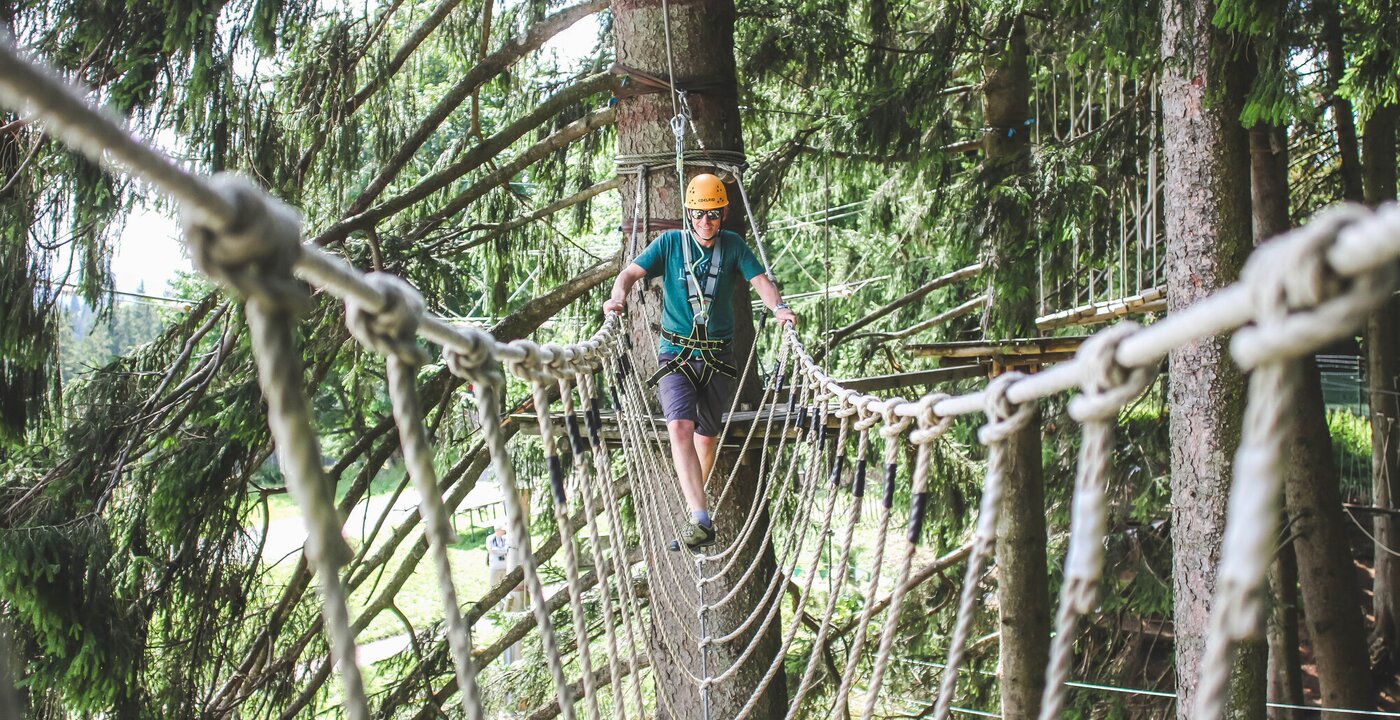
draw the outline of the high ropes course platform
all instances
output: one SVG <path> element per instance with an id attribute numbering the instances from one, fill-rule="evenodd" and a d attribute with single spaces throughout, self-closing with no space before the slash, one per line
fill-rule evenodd
<path id="1" fill-rule="evenodd" d="M 1058 718 L 1066 694 L 1078 620 L 1094 611 L 1104 564 L 1105 498 L 1118 411 L 1149 385 L 1162 359 L 1176 347 L 1226 333 L 1236 362 L 1251 375 L 1206 654 L 1193 718 L 1221 717 L 1233 650 L 1261 632 L 1261 595 L 1278 525 L 1285 432 L 1303 358 L 1355 328 L 1396 289 L 1400 251 L 1400 208 L 1337 207 L 1254 252 L 1237 283 L 1146 328 L 1123 321 L 1080 342 L 1073 358 L 1034 374 L 1004 372 L 971 394 L 884 398 L 841 384 L 815 363 L 794 327 L 779 328 L 763 401 L 741 425 L 740 442 L 762 483 L 736 541 L 689 562 L 657 562 L 676 519 L 666 509 L 678 494 L 619 315 L 613 314 L 583 343 L 543 346 L 524 339 L 501 343 L 479 327 L 453 325 L 425 310 L 421 295 L 393 275 L 361 272 L 321 247 L 303 242 L 299 214 L 240 177 L 193 175 L 136 138 L 49 71 L 0 40 L 0 102 L 46 122 L 46 131 L 89 157 L 149 182 L 181 205 L 191 253 L 200 269 L 243 300 L 280 466 L 306 524 L 305 557 L 319 580 L 325 630 L 343 689 L 344 714 L 356 720 L 370 716 L 340 569 L 351 557 L 322 465 L 292 333 L 311 285 L 344 301 L 350 332 L 386 360 L 389 392 L 407 469 L 422 497 L 420 513 L 440 585 L 453 682 L 433 692 L 437 699 L 454 698 L 467 718 L 483 718 L 478 656 L 445 550 L 452 537 L 415 382 L 417 368 L 427 359 L 416 338 L 441 345 L 448 369 L 473 384 L 480 427 L 504 495 L 508 522 L 523 551 L 520 573 L 530 598 L 556 701 L 533 716 L 600 716 L 600 689 L 610 684 L 617 718 L 642 717 L 673 702 L 656 682 L 653 707 L 643 690 L 645 669 L 683 675 L 706 699 L 750 662 L 763 670 L 745 706 L 731 720 L 747 718 L 763 690 L 782 669 L 800 623 L 788 622 L 776 654 L 758 657 L 756 639 L 774 622 L 803 548 L 833 532 L 834 583 L 844 584 L 851 569 L 851 546 L 868 484 L 883 497 L 864 601 L 828 716 L 840 718 L 853 698 L 867 720 L 880 704 L 897 622 L 867 638 L 875 613 L 897 618 L 910 587 L 928 575 L 961 562 L 965 577 L 933 718 L 948 718 L 1002 504 L 1007 438 L 1029 424 L 1040 399 L 1075 391 L 1067 410 L 1083 431 L 1074 490 L 1070 537 L 1041 718 Z M 559 527 L 572 527 L 571 509 L 580 507 L 591 544 L 591 571 L 582 574 L 575 542 L 561 543 L 567 588 L 546 598 L 499 411 L 507 371 L 533 388 L 534 415 L 550 469 L 550 504 Z M 933 446 L 959 416 L 985 415 L 977 436 L 988 456 L 974 535 L 964 547 L 924 568 L 913 568 L 924 515 Z M 718 626 L 707 618 L 737 596 L 706 589 L 733 567 L 751 576 L 758 564 L 738 552 L 765 511 L 776 515 L 761 535 L 780 565 L 759 603 L 735 626 Z M 623 527 L 620 496 L 632 495 L 644 557 L 661 572 L 648 579 L 652 607 L 663 603 L 699 619 L 695 627 L 649 624 L 626 548 L 603 548 L 599 526 Z M 911 450 L 909 526 L 896 537 L 888 530 L 900 460 Z M 584 591 L 599 586 L 606 649 L 596 658 L 585 623 Z M 820 653 L 811 653 L 791 697 L 791 719 L 811 695 Z M 559 637 L 573 634 L 579 679 L 567 677 Z M 781 521 L 820 516 L 817 532 L 772 532 Z M 818 647 L 830 632 L 835 595 L 816 614 Z M 801 616 L 813 595 L 813 571 L 796 590 L 796 615 Z M 666 655 L 666 648 L 698 647 L 695 666 Z M 611 402 L 612 442 L 604 441 L 602 397 Z M 721 501 L 734 488 L 731 475 L 710 485 Z M 646 635 L 672 632 L 655 652 Z M 551 612 L 567 607 L 568 623 L 554 624 Z M 885 572 L 895 577 L 891 593 L 880 593 Z"/>

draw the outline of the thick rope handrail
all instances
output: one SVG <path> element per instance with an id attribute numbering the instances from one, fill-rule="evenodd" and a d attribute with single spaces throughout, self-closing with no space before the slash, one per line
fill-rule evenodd
<path id="1" fill-rule="evenodd" d="M 8 37 L 0 37 L 0 105 L 28 109 L 45 120 L 47 131 L 93 161 L 126 170 L 180 201 L 187 225 L 238 238 L 226 252 L 245 259 L 272 252 L 272 246 L 260 233 L 249 232 L 251 223 L 271 222 L 278 231 L 297 221 L 297 213 L 256 186 L 224 174 L 207 177 L 180 168 L 167 155 L 133 136 L 119 120 L 87 103 L 81 92 L 46 68 L 22 56 Z M 312 244 L 302 243 L 294 254 L 294 270 L 299 276 L 340 299 L 354 299 L 364 307 L 385 307 L 389 301 L 381 289 L 365 281 L 363 274 L 338 257 Z M 527 360 L 522 348 L 497 341 L 482 328 L 457 326 L 433 313 L 425 311 L 418 328 L 419 336 L 464 354 L 509 363 Z M 568 347 L 575 351 L 573 362 L 589 362 L 595 357 L 601 338 L 617 331 L 618 321 L 611 315 L 594 339 Z M 558 360 L 550 350 L 543 350 L 540 360 L 550 366 Z M 571 372 L 572 362 L 563 369 Z"/>
<path id="2" fill-rule="evenodd" d="M 1243 285 L 1235 283 L 1188 307 L 1176 310 L 1123 343 L 1115 354 L 1115 361 L 1125 368 L 1153 367 L 1173 349 L 1195 341 L 1235 331 L 1254 319 L 1254 300 Z M 1331 273 L 1342 279 L 1352 278 L 1396 261 L 1400 256 L 1400 206 L 1391 203 L 1374 210 L 1363 210 L 1353 204 L 1341 207 L 1356 209 L 1361 215 L 1338 231 L 1335 242 L 1324 252 L 1325 263 Z M 1015 404 L 1023 404 L 1070 391 L 1080 385 L 1084 367 L 1077 361 L 1069 361 L 1024 378 L 1008 388 L 1007 399 Z M 981 412 L 985 402 L 985 390 L 946 398 L 932 408 L 940 416 L 960 416 Z M 803 348 L 798 353 L 802 363 L 808 364 L 832 395 L 847 389 L 820 369 Z M 901 417 L 916 418 L 919 412 L 918 402 L 900 402 L 892 409 Z M 1270 243 L 1298 243 L 1301 228 L 1278 237 Z M 881 413 L 888 402 L 872 395 L 871 410 Z"/>
<path id="3" fill-rule="evenodd" d="M 1263 612 L 1261 591 L 1272 560 L 1283 487 L 1285 448 L 1294 419 L 1288 408 L 1302 381 L 1301 357 L 1348 334 L 1390 298 L 1400 280 L 1395 262 L 1384 264 L 1345 280 L 1327 262 L 1346 228 L 1365 219 L 1370 213 L 1359 207 L 1347 206 L 1326 212 L 1289 236 L 1264 244 L 1249 258 L 1241 274 L 1241 283 L 1249 292 L 1255 325 L 1239 330 L 1231 340 L 1231 351 L 1238 365 L 1250 374 L 1247 405 L 1235 465 L 1205 652 L 1202 659 L 1194 716 L 1206 720 L 1222 717 L 1228 694 L 1231 659 L 1237 643 L 1259 634 Z"/>

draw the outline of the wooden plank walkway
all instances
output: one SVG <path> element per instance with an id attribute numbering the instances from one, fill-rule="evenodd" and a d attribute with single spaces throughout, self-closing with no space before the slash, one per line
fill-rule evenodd
<path id="1" fill-rule="evenodd" d="M 756 418 L 759 426 L 755 429 L 755 444 L 764 439 L 769 416 L 769 408 L 772 412 L 772 426 L 766 437 L 771 441 L 785 436 L 789 439 L 797 438 L 801 431 L 786 428 L 788 417 L 785 404 L 768 405 L 761 411 L 736 411 L 730 420 L 728 414 L 724 415 L 729 423 L 729 432 L 725 441 L 725 447 L 736 447 L 743 442 Z M 610 445 L 620 442 L 620 432 L 615 411 L 609 409 L 600 411 L 603 439 Z M 521 432 L 530 435 L 539 435 L 539 425 L 534 413 L 516 413 L 509 416 L 512 420 L 521 423 Z M 649 418 L 654 435 L 664 440 L 667 436 L 665 417 L 654 415 Z M 559 434 L 565 434 L 564 413 L 555 411 L 551 416 L 551 421 Z M 839 428 L 839 419 L 828 415 L 827 426 L 834 429 Z M 587 425 L 580 413 L 579 418 L 580 430 L 587 437 Z"/>

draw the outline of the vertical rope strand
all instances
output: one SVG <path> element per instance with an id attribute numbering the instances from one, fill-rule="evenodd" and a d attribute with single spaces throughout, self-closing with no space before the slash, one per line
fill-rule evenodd
<path id="1" fill-rule="evenodd" d="M 314 567 L 323 600 L 323 620 L 344 689 L 347 716 L 352 720 L 369 720 L 368 704 L 356 655 L 354 634 L 350 628 L 346 592 L 338 571 L 352 554 L 340 533 L 340 520 L 321 465 L 319 447 L 302 387 L 302 361 L 294 346 L 292 316 L 271 306 L 270 302 L 254 296 L 248 300 L 246 314 L 261 387 L 268 404 L 268 421 L 279 461 L 287 486 L 301 510 L 308 534 L 305 549 L 308 564 Z"/>
<path id="2" fill-rule="evenodd" d="M 911 510 L 904 554 L 901 558 L 898 573 L 870 680 L 862 716 L 864 720 L 870 720 L 878 701 L 883 679 L 891 654 L 912 562 L 921 536 L 927 497 L 927 488 L 932 446 L 951 427 L 952 417 L 938 418 L 931 407 L 947 395 L 930 395 L 922 400 L 917 429 L 911 433 L 910 440 L 918 448 L 912 480 Z"/>
<path id="3" fill-rule="evenodd" d="M 954 697 L 957 677 L 970 633 L 976 604 L 977 588 L 996 541 L 996 529 L 1004 493 L 1003 484 L 1008 462 L 1005 441 L 1025 426 L 1036 406 L 1032 403 L 1015 406 L 1006 396 L 1011 384 L 1023 378 L 1020 373 L 1004 373 L 988 385 L 986 414 L 989 421 L 979 431 L 979 439 L 988 449 L 987 468 L 972 550 L 970 554 L 945 670 L 943 674 L 933 716 L 937 720 L 947 720 Z"/>

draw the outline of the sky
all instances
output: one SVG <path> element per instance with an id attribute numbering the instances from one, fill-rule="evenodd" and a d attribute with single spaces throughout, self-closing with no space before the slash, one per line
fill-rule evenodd
<path id="1" fill-rule="evenodd" d="M 130 293 L 144 287 L 144 292 L 156 295 L 166 292 L 168 283 L 181 271 L 192 271 L 193 267 L 183 246 L 179 225 L 174 216 L 148 206 L 137 206 L 130 215 L 118 240 L 112 263 L 114 290 Z M 593 14 L 556 36 L 542 48 L 542 52 L 555 55 L 561 67 L 571 67 L 592 50 L 597 41 L 598 17 Z M 173 144 L 162 142 L 167 148 Z"/>

